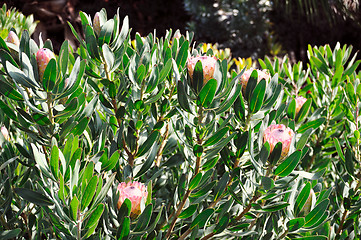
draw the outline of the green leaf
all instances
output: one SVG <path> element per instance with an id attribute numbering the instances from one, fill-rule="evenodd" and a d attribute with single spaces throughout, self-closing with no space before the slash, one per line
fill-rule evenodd
<path id="1" fill-rule="evenodd" d="M 305 218 L 305 222 L 304 227 L 310 227 L 317 223 L 320 218 L 322 217 L 326 210 L 329 204 L 329 201 L 330 200 L 326 199 L 320 203 L 309 213 L 307 215 Z"/>
<path id="2" fill-rule="evenodd" d="M 189 42 L 185 40 L 181 46 L 176 58 L 176 62 L 179 69 L 183 69 L 187 60 L 188 56 Z"/>
<path id="3" fill-rule="evenodd" d="M 70 205 L 70 213 L 73 220 L 76 221 L 78 220 L 78 215 L 79 205 L 79 201 L 77 197 L 78 196 L 73 196 L 75 197 L 71 200 Z"/>
<path id="4" fill-rule="evenodd" d="M 14 66 L 18 68 L 19 68 L 19 66 L 10 54 L 10 53 L 2 49 L 0 49 L 0 57 L 2 64 L 4 67 L 6 71 L 8 71 L 6 66 L 6 62 L 9 62 Z"/>
<path id="5" fill-rule="evenodd" d="M 204 150 L 202 146 L 197 144 L 196 143 L 193 147 L 193 152 L 196 157 L 201 157 L 202 153 L 203 155 L 203 150 Z"/>
<path id="6" fill-rule="evenodd" d="M 208 220 L 215 211 L 214 209 L 207 209 L 203 211 L 202 211 L 193 221 L 190 226 L 190 229 L 192 229 L 196 227 L 197 225 L 199 228 L 203 228 Z"/>
<path id="7" fill-rule="evenodd" d="M 152 132 L 145 142 L 140 146 L 136 155 L 136 157 L 138 157 L 142 156 L 151 149 L 151 148 L 154 144 L 154 143 L 158 141 L 160 136 L 160 132 L 159 131 L 156 131 Z"/>
<path id="8" fill-rule="evenodd" d="M 313 128 L 310 128 L 306 130 L 302 135 L 298 141 L 296 145 L 296 147 L 298 150 L 302 150 L 305 145 L 307 142 L 309 138 L 313 131 Z"/>
<path id="9" fill-rule="evenodd" d="M 23 85 L 25 87 L 32 88 L 30 89 L 36 90 L 40 87 L 38 83 L 32 80 L 23 73 L 25 72 L 23 72 L 9 62 L 7 60 L 6 65 L 6 69 L 7 69 L 9 74 L 13 79 L 13 80 L 19 84 Z"/>
<path id="10" fill-rule="evenodd" d="M 159 82 L 162 82 L 165 77 L 166 79 L 166 76 L 168 76 L 170 71 L 172 68 L 172 59 L 168 59 L 168 60 L 162 69 L 160 73 L 159 80 Z"/>
<path id="11" fill-rule="evenodd" d="M 308 236 L 296 238 L 293 238 L 293 240 L 326 240 L 330 239 L 326 236 L 320 235 L 314 235 L 312 236 Z"/>
<path id="12" fill-rule="evenodd" d="M 82 211 L 89 205 L 93 198 L 96 191 L 98 181 L 98 177 L 97 176 L 93 176 L 88 184 L 85 189 L 82 196 L 81 203 L 81 211 Z"/>
<path id="13" fill-rule="evenodd" d="M 14 192 L 16 193 L 26 200 L 37 205 L 45 206 L 49 206 L 54 204 L 51 199 L 40 193 L 26 188 L 14 188 Z"/>
<path id="14" fill-rule="evenodd" d="M 315 130 L 320 126 L 326 121 L 326 118 L 322 117 L 320 118 L 306 123 L 301 126 L 300 127 L 297 132 L 300 133 L 304 133 L 307 129 L 312 128 L 314 129 L 312 130 Z"/>
<path id="15" fill-rule="evenodd" d="M 88 52 L 92 59 L 96 60 L 99 62 L 101 62 L 100 57 L 99 50 L 95 36 L 92 28 L 88 25 L 87 25 L 85 29 L 85 35 L 86 47 Z"/>
<path id="16" fill-rule="evenodd" d="M 59 150 L 57 146 L 55 144 L 52 148 L 51 152 L 50 161 L 50 168 L 56 180 L 57 178 L 58 180 L 59 172 Z"/>
<path id="17" fill-rule="evenodd" d="M 217 224 L 213 231 L 213 233 L 217 234 L 223 232 L 227 227 L 230 221 L 230 213 L 228 212 L 226 212 L 221 218 Z"/>
<path id="18" fill-rule="evenodd" d="M 219 142 L 226 134 L 229 130 L 229 127 L 225 127 L 218 130 L 218 131 L 214 133 L 211 137 L 207 139 L 203 145 L 205 147 L 207 147 L 215 144 Z"/>
<path id="19" fill-rule="evenodd" d="M 120 155 L 119 151 L 115 151 L 110 158 L 106 157 L 102 163 L 102 170 L 109 171 L 113 169 L 119 161 Z"/>
<path id="20" fill-rule="evenodd" d="M 268 191 L 269 190 L 273 188 L 274 188 L 275 184 L 274 185 L 274 180 L 266 176 L 262 176 L 262 180 L 261 183 L 264 189 Z"/>
<path id="21" fill-rule="evenodd" d="M 68 104 L 63 111 L 57 113 L 54 117 L 55 118 L 68 118 L 68 117 L 73 115 L 78 108 L 78 98 L 73 98 Z"/>
<path id="22" fill-rule="evenodd" d="M 112 19 L 110 19 L 101 26 L 101 30 L 99 34 L 98 41 L 99 46 L 103 46 L 104 43 L 109 44 L 110 42 L 114 27 L 114 20 Z"/>
<path id="23" fill-rule="evenodd" d="M 301 226 L 302 228 L 305 222 L 305 220 L 302 216 L 302 218 L 298 218 L 292 219 L 287 223 L 288 231 L 291 232 L 295 231 L 301 228 Z"/>
<path id="24" fill-rule="evenodd" d="M 194 214 L 198 207 L 198 204 L 192 204 L 194 205 L 190 205 L 189 207 L 182 211 L 178 218 L 183 219 L 189 218 L 190 217 Z"/>
<path id="25" fill-rule="evenodd" d="M 237 83 L 235 91 L 233 95 L 231 95 L 231 98 L 229 98 L 223 101 L 220 107 L 216 109 L 216 114 L 218 115 L 228 110 L 235 102 L 238 97 L 243 97 L 240 94 L 242 89 L 242 85 Z M 241 105 L 243 102 L 243 98 L 240 103 Z M 241 106 L 244 107 L 244 106 L 245 105 Z M 239 113 L 241 113 L 240 111 Z"/>
<path id="26" fill-rule="evenodd" d="M 288 106 L 287 113 L 288 117 L 292 119 L 294 119 L 296 115 L 296 103 L 295 99 L 292 99 Z"/>
<path id="27" fill-rule="evenodd" d="M 19 101 L 23 101 L 24 100 L 23 97 L 15 88 L 4 81 L 0 81 L 0 93 L 9 98 L 13 100 Z"/>
<path id="28" fill-rule="evenodd" d="M 344 70 L 344 68 L 341 64 L 340 67 L 337 68 L 332 79 L 331 87 L 334 89 L 339 84 L 341 79 L 342 79 L 342 75 Z"/>
<path id="29" fill-rule="evenodd" d="M 263 207 L 262 206 L 262 211 L 265 212 L 274 212 L 279 211 L 285 208 L 291 204 L 284 202 L 277 202 Z"/>
<path id="30" fill-rule="evenodd" d="M 11 239 L 15 239 L 20 234 L 22 230 L 19 228 L 14 228 L 16 229 L 1 231 L 0 234 L 0 239 L 5 240 Z M 0 38 L 1 40 L 1 36 Z"/>
<path id="31" fill-rule="evenodd" d="M 0 107 L 3 112 L 10 118 L 15 121 L 18 121 L 17 116 L 13 110 L 6 104 L 0 99 Z"/>
<path id="32" fill-rule="evenodd" d="M 213 188 L 216 183 L 216 181 L 212 181 L 212 182 L 208 184 L 204 187 L 203 187 L 198 191 L 194 193 L 192 192 L 190 195 L 190 197 L 195 198 L 197 198 L 205 195 Z"/>
<path id="33" fill-rule="evenodd" d="M 260 152 L 259 157 L 263 164 L 267 164 L 266 163 L 269 157 L 270 153 L 270 145 L 267 141 L 262 147 Z"/>
<path id="34" fill-rule="evenodd" d="M 139 217 L 137 221 L 137 223 L 133 231 L 136 232 L 145 230 L 145 229 L 148 225 L 150 221 L 153 210 L 153 206 L 154 205 L 150 204 L 146 206 L 146 207 L 142 213 Z"/>
<path id="35" fill-rule="evenodd" d="M 302 106 L 296 117 L 296 119 L 295 119 L 297 123 L 301 122 L 308 114 L 309 111 L 311 107 L 312 101 L 312 99 L 308 99 Z"/>
<path id="36" fill-rule="evenodd" d="M 250 77 L 249 76 L 249 80 L 248 80 L 245 92 L 245 96 L 244 96 L 248 102 L 250 101 L 253 91 L 257 84 L 258 74 L 257 70 L 253 70 Z"/>
<path id="37" fill-rule="evenodd" d="M 123 221 L 120 227 L 121 231 L 120 229 L 120 235 L 118 239 L 119 240 L 125 240 L 129 239 L 130 231 L 130 222 L 131 222 L 129 217 L 125 217 L 123 220 Z"/>
<path id="38" fill-rule="evenodd" d="M 269 157 L 269 161 L 272 165 L 276 165 L 276 164 L 279 160 L 281 156 L 282 152 L 282 142 L 278 142 L 275 146 Z"/>
<path id="39" fill-rule="evenodd" d="M 202 62 L 199 60 L 196 64 L 194 68 L 193 75 L 191 79 L 191 84 L 196 94 L 198 94 L 201 90 L 202 89 L 204 84 L 204 81 L 203 76 L 204 78 L 203 71 Z"/>
<path id="40" fill-rule="evenodd" d="M 89 119 L 85 117 L 79 121 L 77 125 L 73 128 L 71 132 L 74 136 L 78 136 L 82 134 L 88 125 L 90 119 Z"/>
<path id="41" fill-rule="evenodd" d="M 316 66 L 319 71 L 331 77 L 332 74 L 330 69 L 328 67 L 323 58 L 321 56 L 321 61 L 320 59 L 315 57 L 316 56 L 311 56 L 310 59 L 311 64 Z"/>
<path id="42" fill-rule="evenodd" d="M 104 210 L 104 206 L 105 207 L 103 203 L 100 203 L 96 208 L 91 214 L 85 226 L 85 229 L 88 229 L 93 227 L 97 225 L 102 214 Z M 87 236 L 89 236 L 93 233 L 89 233 L 88 231 Z"/>
<path id="43" fill-rule="evenodd" d="M 348 147 L 346 148 L 345 157 L 345 163 L 346 169 L 349 175 L 354 176 L 355 172 L 354 167 L 354 157 L 352 153 L 352 150 Z"/>
<path id="44" fill-rule="evenodd" d="M 209 106 L 212 102 L 215 95 L 215 93 L 217 89 L 217 81 L 214 79 L 210 79 L 203 87 L 198 96 L 197 100 L 197 104 L 198 106 L 202 106 L 206 108 L 210 107 Z"/>
<path id="45" fill-rule="evenodd" d="M 43 85 L 45 91 L 50 92 L 53 90 L 56 83 L 57 71 L 56 65 L 56 61 L 55 59 L 51 59 L 48 63 L 44 72 L 42 81 Z"/>
<path id="46" fill-rule="evenodd" d="M 227 186 L 229 179 L 229 174 L 227 171 L 226 174 L 225 172 L 219 181 L 214 190 L 214 199 L 213 199 L 214 201 L 218 199 L 223 193 L 225 189 Z"/>
<path id="47" fill-rule="evenodd" d="M 284 160 L 275 170 L 274 174 L 279 176 L 281 177 L 285 177 L 287 176 L 295 169 L 299 162 L 301 158 L 301 150 L 297 150 Z"/>
<path id="48" fill-rule="evenodd" d="M 32 116 L 33 120 L 38 124 L 43 126 L 50 125 L 51 125 L 51 123 L 47 116 L 39 113 L 33 113 Z"/>
<path id="49" fill-rule="evenodd" d="M 334 140 L 334 144 L 337 152 L 339 156 L 342 160 L 344 163 L 345 161 L 345 157 L 343 153 L 343 151 L 339 142 L 337 138 L 332 139 Z"/>
<path id="50" fill-rule="evenodd" d="M 355 119 L 353 114 L 349 107 L 344 103 L 342 103 L 338 106 L 340 106 L 346 117 L 346 118 L 352 122 L 355 122 Z"/>
<path id="51" fill-rule="evenodd" d="M 251 96 L 249 107 L 251 112 L 254 113 L 255 113 L 259 111 L 263 103 L 264 98 L 266 89 L 266 80 L 264 79 L 262 79 L 256 86 L 253 91 Z"/>
<path id="52" fill-rule="evenodd" d="M 192 112 L 190 108 L 189 102 L 188 100 L 188 96 L 186 92 L 185 91 L 183 83 L 180 81 L 178 81 L 177 88 L 177 97 L 180 107 L 184 110 L 190 113 Z"/>
<path id="53" fill-rule="evenodd" d="M 115 174 L 117 173 L 113 173 L 109 178 L 106 184 L 105 184 L 103 188 L 102 186 L 100 192 L 96 194 L 96 197 L 92 204 L 92 206 L 96 206 L 98 204 L 104 199 L 113 183 L 113 182 L 115 178 Z M 102 182 L 99 178 L 99 182 L 98 187 L 99 189 L 99 185 L 102 185 Z"/>
<path id="54" fill-rule="evenodd" d="M 294 211 L 296 216 L 298 215 L 304 206 L 306 202 L 310 195 L 311 187 L 311 183 L 309 182 L 308 181 L 304 187 L 303 187 L 301 191 L 298 195 L 294 206 Z"/>
<path id="55" fill-rule="evenodd" d="M 104 44 L 102 47 L 102 51 L 105 62 L 107 67 L 107 71 L 110 73 L 112 70 L 114 65 L 115 59 L 114 53 L 112 51 L 109 47 L 108 45 Z"/>
<path id="56" fill-rule="evenodd" d="M 189 184 L 189 190 L 191 190 L 195 189 L 198 185 L 202 178 L 202 174 L 200 171 L 191 181 Z"/>

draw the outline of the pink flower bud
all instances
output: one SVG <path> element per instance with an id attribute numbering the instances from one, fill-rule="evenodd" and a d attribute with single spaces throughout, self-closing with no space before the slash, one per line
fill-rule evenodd
<path id="1" fill-rule="evenodd" d="M 263 142 L 268 142 L 270 146 L 270 152 L 272 152 L 275 146 L 278 142 L 282 142 L 282 148 L 281 159 L 285 158 L 288 154 L 292 139 L 294 135 L 294 134 L 293 130 L 289 128 L 282 124 L 272 124 L 264 131 Z"/>
<path id="2" fill-rule="evenodd" d="M 7 141 L 9 141 L 10 137 L 9 139 L 9 133 L 6 127 L 4 126 L 2 126 L 0 131 L 1 131 L 2 134 Z"/>
<path id="3" fill-rule="evenodd" d="M 307 100 L 306 98 L 299 96 L 300 97 L 296 97 L 295 102 L 296 100 L 296 115 L 298 114 L 303 105 Z"/>
<path id="4" fill-rule="evenodd" d="M 245 94 L 248 81 L 254 69 L 255 68 L 251 68 L 246 70 L 245 71 L 242 75 L 240 80 L 242 85 L 242 93 Z M 258 73 L 258 77 L 257 82 L 258 82 L 263 79 L 265 79 L 267 82 L 270 78 L 270 74 L 268 73 L 264 70 L 263 71 L 258 69 L 256 69 L 257 73 Z"/>
<path id="5" fill-rule="evenodd" d="M 180 31 L 176 31 L 174 35 L 174 39 L 180 39 L 182 35 L 181 35 Z"/>
<path id="6" fill-rule="evenodd" d="M 95 34 L 99 36 L 100 32 L 101 32 L 100 19 L 100 14 L 98 11 L 94 16 L 93 22 L 93 26 L 94 32 L 97 33 Z"/>
<path id="7" fill-rule="evenodd" d="M 39 76 L 40 80 L 42 80 L 43 79 L 43 75 L 47 65 L 51 59 L 55 58 L 55 57 L 54 53 L 50 50 L 46 48 L 42 48 L 40 49 L 39 49 L 36 55 L 36 60 L 37 60 Z"/>
<path id="8" fill-rule="evenodd" d="M 20 41 L 18 37 L 15 32 L 11 31 L 8 34 L 6 41 L 7 42 L 11 43 L 17 46 L 21 45 L 20 44 Z"/>
<path id="9" fill-rule="evenodd" d="M 200 56 L 192 57 L 192 56 L 187 59 L 187 65 L 188 73 L 191 79 L 193 80 L 193 75 L 195 66 L 198 61 L 201 61 L 203 69 L 203 85 L 205 85 L 209 79 L 210 80 L 212 78 L 214 73 L 217 60 L 217 58 L 213 56 L 214 57 L 206 56 Z"/>
<path id="10" fill-rule="evenodd" d="M 146 189 L 145 185 L 139 182 L 135 181 L 133 182 L 129 182 L 127 183 L 123 182 L 118 185 L 117 191 L 119 191 L 119 199 L 117 205 L 118 209 L 120 208 L 124 201 L 128 198 L 131 202 L 132 206 L 131 207 L 131 217 L 135 218 L 136 217 L 141 213 L 141 209 L 142 199 L 144 203 L 148 195 L 147 189 Z"/>

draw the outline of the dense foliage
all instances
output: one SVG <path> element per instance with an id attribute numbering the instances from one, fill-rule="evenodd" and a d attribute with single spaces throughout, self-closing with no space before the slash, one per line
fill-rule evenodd
<path id="1" fill-rule="evenodd" d="M 361 60 L 351 55 L 352 47 L 338 45 L 334 46 L 309 47 L 307 68 L 300 62 L 292 65 L 287 56 L 282 59 L 259 59 L 259 64 L 264 71 L 253 69 L 231 69 L 229 59 L 217 58 L 213 61 L 214 50 L 193 43 L 193 34 L 168 31 L 164 37 L 135 35 L 135 39 L 131 42 L 128 18 L 120 19 L 119 14 L 109 19 L 104 9 L 93 17 L 80 12 L 84 35 L 79 34 L 69 25 L 80 44 L 79 49 L 73 49 L 64 41 L 58 56 L 52 56 L 52 41 L 41 42 L 38 46 L 26 30 L 22 32 L 19 46 L 0 37 L 1 72 L 0 77 L 0 118 L 2 125 L 0 161 L 0 239 L 211 239 L 280 239 L 313 239 L 356 238 L 361 235 L 360 210 L 360 134 L 359 130 L 361 97 L 360 73 L 355 72 Z M 300 106 L 299 97 L 307 99 Z"/>

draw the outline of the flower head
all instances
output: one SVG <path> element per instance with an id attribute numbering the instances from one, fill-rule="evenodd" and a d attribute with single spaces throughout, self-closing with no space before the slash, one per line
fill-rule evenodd
<path id="1" fill-rule="evenodd" d="M 36 59 L 37 61 L 39 74 L 40 80 L 42 80 L 44 72 L 45 72 L 46 67 L 51 59 L 55 59 L 55 56 L 53 52 L 49 49 L 45 48 L 40 48 L 42 49 L 39 49 L 36 55 Z"/>
<path id="2" fill-rule="evenodd" d="M 300 110 L 305 102 L 307 101 L 307 99 L 303 97 L 299 96 L 300 97 L 296 97 L 295 102 L 296 100 L 296 116 Z"/>
<path id="3" fill-rule="evenodd" d="M 267 82 L 270 78 L 270 74 L 263 70 L 264 71 L 257 69 L 252 68 L 248 69 L 242 74 L 241 79 L 242 89 L 242 93 L 245 94 L 248 81 L 254 69 L 255 71 L 256 69 L 258 76 L 257 81 L 258 83 L 261 79 L 265 79 Z"/>
<path id="4" fill-rule="evenodd" d="M 20 41 L 18 37 L 15 32 L 11 31 L 10 30 L 6 39 L 6 43 L 7 42 L 11 43 L 17 46 L 21 45 L 20 44 Z"/>
<path id="5" fill-rule="evenodd" d="M 147 190 L 144 184 L 143 184 L 139 182 L 135 181 L 133 182 L 129 182 L 127 183 L 123 182 L 118 185 L 117 191 L 119 191 L 119 199 L 117 204 L 118 210 L 126 199 L 130 200 L 132 205 L 131 208 L 131 216 L 135 217 L 139 215 L 141 212 L 141 206 L 142 200 L 144 200 L 147 198 L 148 194 Z"/>
<path id="6" fill-rule="evenodd" d="M 9 141 L 10 137 L 9 138 L 9 133 L 6 127 L 4 126 L 2 126 L 0 130 L 2 134 L 7 141 Z"/>
<path id="7" fill-rule="evenodd" d="M 192 56 L 187 59 L 187 67 L 190 78 L 193 80 L 193 75 L 195 66 L 198 61 L 201 61 L 203 70 L 203 87 L 207 82 L 207 81 L 211 79 L 213 76 L 215 70 L 217 59 L 216 57 L 204 56 L 200 56 L 192 57 Z"/>
<path id="8" fill-rule="evenodd" d="M 95 16 L 94 14 L 93 24 L 93 28 L 96 34 L 99 36 L 99 35 L 101 31 L 100 20 L 100 13 L 98 12 L 96 12 Z"/>
<path id="9" fill-rule="evenodd" d="M 270 152 L 272 152 L 275 146 L 278 142 L 282 142 L 282 148 L 281 159 L 285 158 L 288 154 L 292 139 L 294 135 L 294 134 L 293 130 L 289 128 L 282 124 L 272 124 L 264 131 L 263 142 L 268 142 L 270 146 Z"/>

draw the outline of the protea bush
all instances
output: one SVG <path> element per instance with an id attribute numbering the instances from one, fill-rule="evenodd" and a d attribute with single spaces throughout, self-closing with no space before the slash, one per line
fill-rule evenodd
<path id="1" fill-rule="evenodd" d="M 151 34 L 145 37 L 138 34 L 131 40 L 128 18 L 120 19 L 118 14 L 109 19 L 104 9 L 95 18 L 80 11 L 83 34 L 78 33 L 69 25 L 79 43 L 79 48 L 73 50 L 67 41 L 63 42 L 59 54 L 53 57 L 52 41 L 41 42 L 39 46 L 30 37 L 28 31 L 22 31 L 18 53 L 11 52 L 6 41 L 0 37 L 1 81 L 0 119 L 2 128 L 0 158 L 0 239 L 279 239 L 351 239 L 360 237 L 360 185 L 360 125 L 361 89 L 357 55 L 351 56 L 352 47 L 336 45 L 333 49 L 328 45 L 308 48 L 309 63 L 305 69 L 301 62 L 292 65 L 287 57 L 272 60 L 267 57 L 259 60 L 258 69 L 236 71 L 228 68 L 229 59 L 217 59 L 211 49 L 202 50 L 202 46 L 193 42 L 191 33 L 180 34 L 169 29 L 162 37 Z"/>

